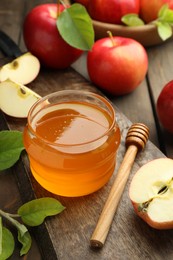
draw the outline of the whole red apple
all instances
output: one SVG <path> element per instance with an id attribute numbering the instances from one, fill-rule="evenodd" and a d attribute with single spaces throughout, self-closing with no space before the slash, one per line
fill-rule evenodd
<path id="1" fill-rule="evenodd" d="M 92 18 L 99 21 L 109 23 L 121 24 L 121 17 L 129 13 L 134 13 L 138 14 L 139 12 L 140 7 L 139 2 L 141 0 L 122 0 L 124 1 L 116 0 L 96 0 L 92 1 L 89 1 L 88 7 L 88 11 L 91 17 Z"/>
<path id="2" fill-rule="evenodd" d="M 171 133 L 173 133 L 173 80 L 166 84 L 160 93 L 160 94 L 157 100 L 156 106 L 158 117 L 160 121 L 164 128 L 168 130 Z"/>
<path id="3" fill-rule="evenodd" d="M 85 5 L 86 10 L 88 8 L 89 0 L 75 0 L 76 3 L 79 3 L 83 5 L 84 7 Z"/>
<path id="4" fill-rule="evenodd" d="M 109 37 L 98 40 L 95 42 L 92 48 L 88 53 L 87 60 L 87 66 L 89 75 L 92 82 L 105 91 L 111 94 L 116 95 L 123 95 L 132 92 L 136 88 L 137 88 L 144 78 L 146 74 L 148 67 L 148 57 L 146 51 L 142 45 L 138 42 L 133 39 L 115 36 L 113 37 Z"/>
<path id="5" fill-rule="evenodd" d="M 41 63 L 45 66 L 53 68 L 63 69 L 69 66 L 82 54 L 81 50 L 74 48 L 64 41 L 59 32 L 56 25 L 58 4 L 45 4 L 39 5 L 32 9 L 27 15 L 24 22 L 23 33 L 25 43 L 28 50 L 39 59 Z M 64 9 L 64 6 L 60 4 L 59 8 L 61 13 Z"/>
<path id="6" fill-rule="evenodd" d="M 140 16 L 145 23 L 148 23 L 158 18 L 158 13 L 160 9 L 164 4 L 168 4 L 169 8 L 173 9 L 173 0 L 150 0 L 152 1 L 146 0 L 140 0 Z"/>

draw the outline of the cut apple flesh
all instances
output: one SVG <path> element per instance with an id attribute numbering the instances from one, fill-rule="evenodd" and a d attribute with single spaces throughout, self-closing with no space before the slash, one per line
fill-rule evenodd
<path id="1" fill-rule="evenodd" d="M 39 95 L 25 86 L 21 84 L 16 83 L 10 80 L 6 80 L 6 81 L 0 83 L 0 109 L 5 113 L 10 116 L 20 118 L 26 118 L 31 107 L 40 97 Z"/>
<path id="2" fill-rule="evenodd" d="M 151 161 L 140 168 L 134 176 L 130 185 L 129 194 L 130 198 L 132 202 L 136 212 L 141 217 L 151 226 L 160 229 L 173 228 L 173 160 L 168 158 L 162 158 L 156 159 Z"/>
<path id="3" fill-rule="evenodd" d="M 27 84 L 33 81 L 37 76 L 40 70 L 40 63 L 38 59 L 29 52 L 26 53 L 20 56 L 11 62 L 6 64 L 0 68 L 0 81 L 2 82 L 8 79 L 12 80 L 13 81 L 18 82 L 21 84 Z"/>

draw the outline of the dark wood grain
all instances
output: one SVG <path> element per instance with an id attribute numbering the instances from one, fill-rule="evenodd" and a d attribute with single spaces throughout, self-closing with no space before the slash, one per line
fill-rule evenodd
<path id="1" fill-rule="evenodd" d="M 129 95 L 122 97 L 109 97 L 115 106 L 117 121 L 120 127 L 122 136 L 121 143 L 117 156 L 117 164 L 114 174 L 108 184 L 96 193 L 84 197 L 74 198 L 68 198 L 56 196 L 46 191 L 34 180 L 30 171 L 28 156 L 24 153 L 20 161 L 11 169 L 5 172 L 0 175 L 1 187 L 0 203 L 2 208 L 13 211 L 22 203 L 37 197 L 52 196 L 60 200 L 66 209 L 62 214 L 47 219 L 45 223 L 39 227 L 32 230 L 32 234 L 34 241 L 32 248 L 26 259 L 66 260 L 72 259 L 77 260 L 113 260 L 150 259 L 152 260 L 173 259 L 173 231 L 159 231 L 151 228 L 135 215 L 128 194 L 129 185 L 132 177 L 141 166 L 152 159 L 164 157 L 164 155 L 153 143 L 159 147 L 158 133 L 157 128 L 157 122 L 154 116 L 150 96 L 151 89 L 155 100 L 164 82 L 171 78 L 171 74 L 170 65 L 172 64 L 170 52 L 172 51 L 171 42 L 167 44 L 153 48 L 147 50 L 149 54 L 149 66 L 148 79 L 144 80 L 136 91 Z M 145 149 L 136 158 L 132 171 L 116 214 L 109 234 L 105 245 L 101 251 L 93 251 L 89 246 L 89 241 L 98 219 L 100 213 L 107 197 L 118 168 L 123 158 L 125 151 L 125 137 L 131 121 L 146 123 L 149 127 L 151 132 L 150 139 L 154 143 L 148 142 Z M 51 70 L 42 68 L 40 73 L 37 79 L 28 86 L 43 96 L 49 93 L 63 89 L 80 89 L 92 91 L 102 94 L 97 87 L 85 80 L 84 78 L 71 68 L 64 70 Z M 8 33 L 19 45 L 23 51 L 26 49 L 22 37 L 22 22 L 27 12 L 34 6 L 38 4 L 52 1 L 30 0 L 23 1 L 19 0 L 7 1 L 0 1 L 0 8 L 1 12 L 0 21 L 1 29 Z M 0 129 L 8 128 L 23 131 L 26 121 L 12 118 L 6 116 L 0 113 Z M 11 259 L 19 259 L 19 247 Z M 169 141 L 168 151 L 171 157 L 173 151 Z M 169 61 L 167 66 L 164 56 Z"/>

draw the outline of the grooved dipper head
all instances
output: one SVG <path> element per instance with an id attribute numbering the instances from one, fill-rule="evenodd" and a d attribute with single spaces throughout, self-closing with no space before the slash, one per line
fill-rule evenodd
<path id="1" fill-rule="evenodd" d="M 134 123 L 129 129 L 126 137 L 126 141 L 125 143 L 127 149 L 130 145 L 134 145 L 139 149 L 137 150 L 142 150 L 144 148 L 149 136 L 149 129 L 145 124 L 139 123 Z"/>

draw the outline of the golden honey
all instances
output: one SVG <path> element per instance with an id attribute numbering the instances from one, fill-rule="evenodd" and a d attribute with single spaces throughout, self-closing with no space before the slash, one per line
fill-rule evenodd
<path id="1" fill-rule="evenodd" d="M 30 111 L 28 117 L 28 123 L 24 131 L 24 144 L 29 157 L 31 170 L 33 175 L 40 185 L 52 193 L 60 195 L 73 197 L 87 195 L 99 189 L 108 182 L 114 171 L 116 159 L 116 154 L 120 141 L 120 131 L 115 119 L 115 113 L 113 108 L 109 102 L 101 96 L 88 92 L 68 90 L 64 90 L 52 94 L 42 99 L 35 104 Z"/>

